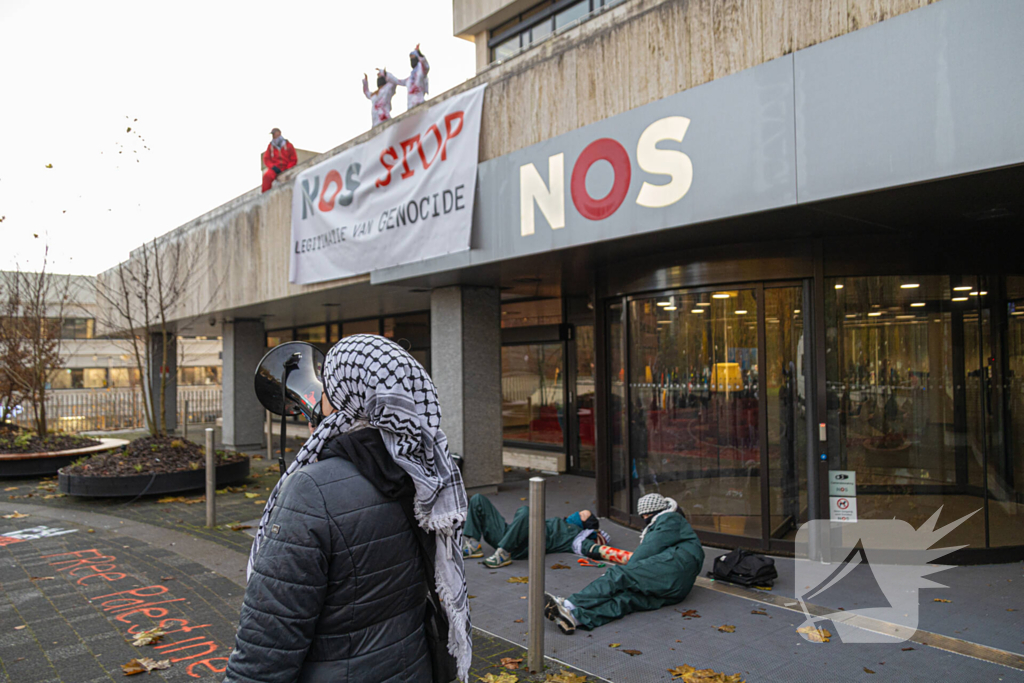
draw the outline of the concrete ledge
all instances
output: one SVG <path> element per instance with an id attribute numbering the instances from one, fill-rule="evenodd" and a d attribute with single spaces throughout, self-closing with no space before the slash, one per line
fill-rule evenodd
<path id="1" fill-rule="evenodd" d="M 48 452 L 26 453 L 0 453 L 0 460 L 18 460 L 50 458 L 83 455 L 111 450 L 128 444 L 129 440 L 121 439 L 106 438 L 101 440 L 99 445 L 74 449 Z"/>

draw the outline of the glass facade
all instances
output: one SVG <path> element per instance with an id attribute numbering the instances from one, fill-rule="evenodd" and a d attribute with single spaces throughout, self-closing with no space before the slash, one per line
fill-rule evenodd
<path id="1" fill-rule="evenodd" d="M 564 367 L 563 347 L 561 343 L 544 343 L 509 346 L 502 347 L 502 416 L 503 438 L 507 440 L 563 447 L 565 428 L 564 393 L 563 381 Z"/>

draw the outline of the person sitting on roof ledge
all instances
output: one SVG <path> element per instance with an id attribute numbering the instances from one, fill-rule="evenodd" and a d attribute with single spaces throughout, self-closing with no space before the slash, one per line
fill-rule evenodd
<path id="1" fill-rule="evenodd" d="M 271 131 L 272 139 L 263 155 L 263 162 L 266 167 L 263 176 L 262 192 L 267 192 L 271 187 L 274 181 L 279 175 L 297 164 L 297 156 L 294 146 L 282 136 L 280 129 L 275 127 Z"/>

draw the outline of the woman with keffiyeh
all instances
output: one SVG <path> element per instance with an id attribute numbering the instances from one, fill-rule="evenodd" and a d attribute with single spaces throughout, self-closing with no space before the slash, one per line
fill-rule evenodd
<path id="1" fill-rule="evenodd" d="M 401 347 L 378 335 L 354 335 L 339 342 L 327 354 L 324 365 L 323 419 L 270 495 L 250 555 L 247 586 L 234 648 L 224 681 L 235 683 L 431 682 L 432 656 L 424 626 L 428 594 L 436 591 L 449 625 L 448 651 L 465 682 L 473 650 L 461 545 L 468 504 L 461 477 L 449 453 L 445 434 L 439 428 L 441 416 L 434 384 L 419 363 Z M 425 546 L 433 549 L 433 556 L 420 550 Z"/>
<path id="2" fill-rule="evenodd" d="M 576 628 L 590 630 L 637 611 L 653 610 L 682 601 L 690 591 L 703 565 L 704 553 L 697 536 L 674 500 L 654 493 L 642 496 L 638 502 L 638 512 L 648 523 L 641 535 L 640 545 L 625 566 L 611 566 L 606 573 L 578 592 L 566 598 L 545 594 L 545 616 L 556 623 L 563 633 L 572 634 Z"/>

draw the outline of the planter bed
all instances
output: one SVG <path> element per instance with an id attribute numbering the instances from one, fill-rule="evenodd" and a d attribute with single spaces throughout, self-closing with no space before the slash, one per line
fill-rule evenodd
<path id="1" fill-rule="evenodd" d="M 133 497 L 144 493 L 148 495 L 175 493 L 205 488 L 205 469 L 124 476 L 89 476 L 66 474 L 62 471 L 58 473 L 58 487 L 60 492 L 72 495 L 88 497 Z M 247 457 L 239 460 L 220 465 L 216 469 L 216 480 L 218 488 L 248 478 L 251 463 Z"/>
<path id="2" fill-rule="evenodd" d="M 66 450 L 32 453 L 0 453 L 0 477 L 22 477 L 48 475 L 56 474 L 58 470 L 85 455 L 97 453 L 124 446 L 128 441 L 121 439 L 100 439 L 98 445 Z"/>

